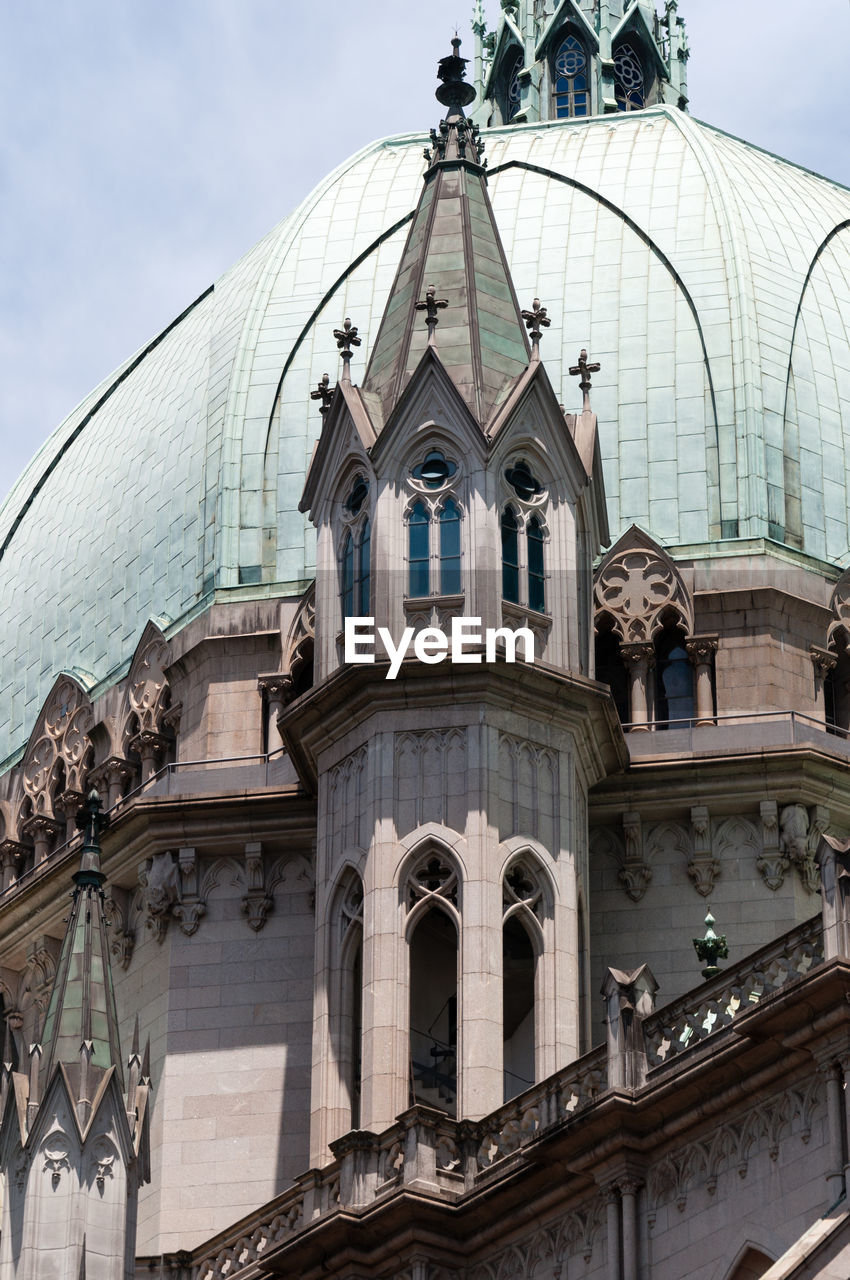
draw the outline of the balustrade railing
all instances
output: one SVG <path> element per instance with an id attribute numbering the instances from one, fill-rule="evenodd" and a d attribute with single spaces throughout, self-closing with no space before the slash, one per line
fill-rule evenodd
<path id="1" fill-rule="evenodd" d="M 768 995 L 807 973 L 824 959 L 822 919 L 820 914 L 750 955 L 738 967 L 724 969 L 718 976 L 687 995 L 648 1016 L 643 1023 L 648 1070 L 659 1067 L 733 1022 L 736 1016 L 757 1004 Z"/>

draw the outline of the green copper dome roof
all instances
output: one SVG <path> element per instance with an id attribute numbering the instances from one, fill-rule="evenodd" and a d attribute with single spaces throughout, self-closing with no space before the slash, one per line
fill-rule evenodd
<path id="1" fill-rule="evenodd" d="M 613 536 L 635 520 L 670 547 L 730 537 L 771 536 L 819 557 L 842 561 L 850 542 L 850 192 L 694 121 L 675 108 L 660 106 L 636 113 L 486 130 L 490 196 L 521 306 L 538 296 L 552 319 L 540 352 L 568 410 L 579 407 L 580 392 L 567 373 L 583 345 L 603 367 L 594 377 L 593 408 L 598 413 Z M 342 166 L 147 349 L 105 382 L 59 427 L 28 468 L 0 511 L 0 667 L 6 722 L 0 733 L 0 758 L 21 747 L 58 672 L 77 670 L 92 682 L 114 679 L 126 664 L 150 615 L 181 619 L 202 605 L 214 587 L 268 590 L 277 582 L 296 590 L 313 574 L 313 540 L 297 506 L 320 417 L 308 391 L 339 365 L 332 330 L 349 314 L 363 339 L 351 376 L 361 382 L 422 187 L 424 136 L 375 142 Z"/>

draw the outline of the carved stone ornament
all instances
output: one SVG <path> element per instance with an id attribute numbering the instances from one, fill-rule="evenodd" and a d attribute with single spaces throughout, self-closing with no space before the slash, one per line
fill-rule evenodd
<path id="1" fill-rule="evenodd" d="M 594 593 L 596 610 L 612 619 L 615 631 L 623 642 L 633 644 L 651 641 L 671 612 L 687 634 L 693 633 L 693 611 L 686 588 L 672 560 L 641 531 L 633 525 L 605 558 L 597 573 Z"/>
<path id="2" fill-rule="evenodd" d="M 151 859 L 140 864 L 138 874 L 145 908 L 147 913 L 146 926 L 153 931 L 158 942 L 163 942 L 173 905 L 178 902 L 180 891 L 176 864 L 172 853 L 164 852 L 153 855 Z"/>
<path id="3" fill-rule="evenodd" d="M 819 892 L 820 882 L 817 861 L 817 851 L 821 836 L 829 821 L 829 811 L 821 806 L 815 806 L 810 814 L 803 805 L 795 804 L 784 807 L 779 817 L 779 846 L 781 854 L 797 869 L 801 882 L 809 893 Z"/>
<path id="4" fill-rule="evenodd" d="M 259 932 L 263 927 L 275 901 L 266 888 L 261 842 L 252 842 L 245 845 L 245 872 L 246 886 L 242 901 L 242 908 L 246 915 L 250 928 L 255 932 Z"/>
<path id="5" fill-rule="evenodd" d="M 837 655 L 829 650 L 813 645 L 810 649 L 810 654 L 816 678 L 821 681 L 825 680 L 837 664 Z"/>
<path id="6" fill-rule="evenodd" d="M 53 797 L 68 791 L 82 793 L 86 790 L 87 772 L 91 759 L 89 733 L 95 721 L 90 701 L 82 687 L 69 677 L 63 675 L 57 682 L 47 700 L 32 733 L 22 764 L 21 775 L 24 793 L 31 803 L 33 815 L 64 819 L 64 814 L 59 808 L 54 812 Z"/>
<path id="7" fill-rule="evenodd" d="M 644 857 L 641 819 L 639 814 L 635 812 L 623 813 L 624 856 L 622 865 L 618 873 L 618 878 L 623 885 L 627 894 L 635 903 L 643 897 L 652 878 L 652 871 Z"/>
<path id="8" fill-rule="evenodd" d="M 710 897 L 721 872 L 721 863 L 713 856 L 709 810 L 704 806 L 694 806 L 691 810 L 691 827 L 693 842 L 692 852 L 688 865 L 688 873 L 698 893 L 705 897 Z"/>
<path id="9" fill-rule="evenodd" d="M 778 811 L 776 801 L 762 801 L 760 805 L 763 851 L 757 860 L 757 867 L 767 887 L 774 891 L 780 888 L 790 864 L 788 858 L 780 848 Z"/>

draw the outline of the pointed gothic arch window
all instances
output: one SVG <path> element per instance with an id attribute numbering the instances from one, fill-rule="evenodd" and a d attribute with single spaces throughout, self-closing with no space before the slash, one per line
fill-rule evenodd
<path id="1" fill-rule="evenodd" d="M 502 568 L 502 595 L 505 600 L 514 603 L 519 603 L 519 584 L 520 580 L 519 563 L 519 532 L 520 522 L 518 516 L 510 506 L 505 506 L 501 520 Z"/>
<path id="2" fill-rule="evenodd" d="M 544 536 L 542 523 L 537 515 L 532 515 L 528 522 L 527 528 L 528 550 L 528 602 L 531 609 L 541 613 L 545 612 Z"/>
<path id="3" fill-rule="evenodd" d="M 526 520 L 509 504 L 503 510 L 501 520 L 502 574 L 502 596 L 505 601 L 516 604 L 526 603 L 530 609 L 544 614 L 546 610 L 545 567 L 545 528 L 541 518 L 534 513 Z M 527 588 L 525 601 L 521 600 L 521 588 L 524 584 Z M 523 530 L 527 536 L 521 541 L 520 534 Z"/>
<path id="4" fill-rule="evenodd" d="M 358 548 L 357 579 L 357 596 L 358 612 L 360 616 L 368 616 L 370 611 L 371 581 L 371 563 L 370 559 L 371 543 L 371 523 L 367 516 L 361 529 Z"/>
<path id="5" fill-rule="evenodd" d="M 461 590 L 461 553 L 460 530 L 460 511 L 454 499 L 450 497 L 445 501 L 439 514 L 440 593 L 444 595 L 460 594 Z"/>
<path id="6" fill-rule="evenodd" d="M 603 615 L 600 620 L 595 643 L 595 675 L 597 680 L 608 685 L 614 700 L 618 716 L 622 724 L 627 724 L 630 720 L 630 703 L 628 674 L 620 652 L 620 640 L 609 619 Z"/>
<path id="7" fill-rule="evenodd" d="M 552 76 L 556 118 L 587 117 L 590 109 L 587 53 L 581 42 L 572 34 L 568 34 L 558 46 L 553 59 Z"/>
<path id="8" fill-rule="evenodd" d="M 417 920 L 410 939 L 410 1072 L 412 1103 L 421 1102 L 455 1115 L 457 1108 L 457 1009 L 459 941 L 455 920 L 435 902 Z"/>
<path id="9" fill-rule="evenodd" d="M 635 49 L 630 44 L 621 44 L 614 52 L 615 82 L 615 98 L 617 102 L 618 110 L 625 112 L 642 109 L 646 105 L 645 78 L 641 61 Z"/>
<path id="10" fill-rule="evenodd" d="M 428 596 L 430 591 L 429 556 L 429 539 L 430 513 L 425 503 L 420 499 L 413 504 L 408 517 L 408 592 L 411 597 L 421 597 Z"/>
<path id="11" fill-rule="evenodd" d="M 522 96 L 520 80 L 520 74 L 524 65 L 522 52 L 517 52 L 507 61 L 507 68 L 504 80 L 504 98 L 502 108 L 504 123 L 509 123 L 516 115 L 520 108 Z"/>

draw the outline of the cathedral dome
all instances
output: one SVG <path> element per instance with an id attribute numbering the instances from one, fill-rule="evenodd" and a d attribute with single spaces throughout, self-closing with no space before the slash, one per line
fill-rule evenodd
<path id="1" fill-rule="evenodd" d="M 672 550 L 729 539 L 771 538 L 823 560 L 842 561 L 850 545 L 850 197 L 847 190 L 691 119 L 673 106 L 658 105 L 639 112 L 495 128 L 486 132 L 491 198 L 520 303 L 539 297 L 552 317 L 541 348 L 550 378 L 568 410 L 578 408 L 580 391 L 568 372 L 583 346 L 601 366 L 591 393 L 599 422 L 612 536 L 636 521 Z M 376 141 L 343 165 L 164 332 L 91 393 L 42 447 L 0 510 L 0 586 L 5 601 L 0 646 L 7 720 L 0 737 L 0 758 L 21 749 L 54 678 L 65 669 L 91 687 L 122 675 L 148 617 L 175 628 L 222 591 L 251 595 L 300 593 L 315 571 L 312 534 L 297 508 L 320 419 L 309 392 L 338 359 L 332 331 L 349 314 L 364 340 L 351 374 L 361 380 L 422 185 L 422 135 Z"/>

